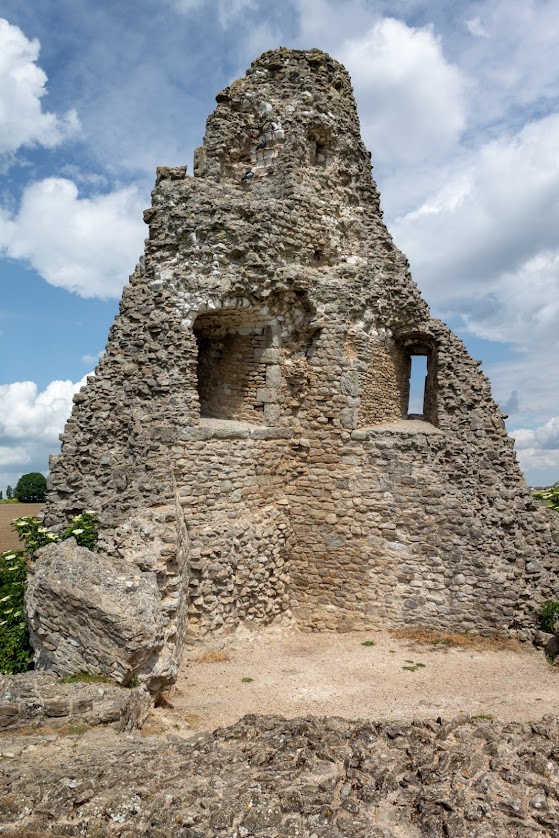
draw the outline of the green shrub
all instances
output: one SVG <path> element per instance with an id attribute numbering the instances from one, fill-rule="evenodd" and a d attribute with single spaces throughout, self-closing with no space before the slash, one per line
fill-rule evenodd
<path id="1" fill-rule="evenodd" d="M 551 633 L 554 631 L 555 622 L 559 619 L 559 601 L 553 600 L 547 600 L 542 603 L 540 607 L 540 623 L 542 630 Z"/>
<path id="2" fill-rule="evenodd" d="M 74 537 L 78 545 L 94 550 L 97 542 L 97 526 L 94 512 L 85 512 L 73 518 L 72 522 L 63 532 L 61 538 L 64 539 Z"/>
<path id="3" fill-rule="evenodd" d="M 94 512 L 85 512 L 80 515 L 74 517 L 71 524 L 59 534 L 48 530 L 40 519 L 34 516 L 23 516 L 14 520 L 12 524 L 20 539 L 25 543 L 28 556 L 32 556 L 36 550 L 48 544 L 74 537 L 78 545 L 94 550 L 97 542 L 97 527 Z"/>
<path id="4" fill-rule="evenodd" d="M 546 506 L 559 512 L 559 482 L 555 482 L 553 485 L 545 489 L 533 492 L 533 497 L 544 502 Z"/>
<path id="5" fill-rule="evenodd" d="M 24 610 L 24 598 L 26 585 L 27 565 L 36 550 L 50 543 L 74 537 L 79 545 L 94 549 L 97 539 L 95 516 L 89 511 L 75 517 L 70 525 L 60 534 L 49 531 L 38 517 L 32 516 L 24 516 L 13 520 L 12 525 L 25 545 L 25 551 L 11 551 L 0 554 L 0 674 L 11 674 L 26 671 L 31 667 L 32 653 Z"/>
<path id="6" fill-rule="evenodd" d="M 25 545 L 25 551 L 30 558 L 36 550 L 45 545 L 59 541 L 59 536 L 46 528 L 40 519 L 34 516 L 23 516 L 12 520 L 12 526 L 16 531 L 20 539 Z"/>
<path id="7" fill-rule="evenodd" d="M 30 668 L 32 656 L 24 610 L 24 597 L 26 581 L 27 561 L 25 554 L 21 551 L 9 551 L 0 554 L 0 674 L 13 674 L 26 671 Z"/>

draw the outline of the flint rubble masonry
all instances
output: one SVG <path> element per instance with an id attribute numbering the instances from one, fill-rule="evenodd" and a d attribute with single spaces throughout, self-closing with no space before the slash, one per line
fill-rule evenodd
<path id="1" fill-rule="evenodd" d="M 79 394 L 62 438 L 62 453 L 52 459 L 47 524 L 60 526 L 85 509 L 97 510 L 101 528 L 99 547 L 104 560 L 154 581 L 159 599 L 156 640 L 149 654 L 120 657 L 154 692 L 174 679 L 184 644 L 233 631 L 241 625 L 295 624 L 314 631 L 411 626 L 531 637 L 538 602 L 559 594 L 559 531 L 549 512 L 532 502 L 488 382 L 457 336 L 431 316 L 384 224 L 368 152 L 362 142 L 349 76 L 342 66 L 323 52 L 279 49 L 261 55 L 243 77 L 219 94 L 190 178 L 183 167 L 158 169 L 151 208 L 144 213 L 150 229 L 144 255 L 124 291 L 103 359 Z M 60 666 L 65 627 L 64 602 L 46 612 L 33 594 L 33 640 L 41 667 Z M 407 417 L 410 356 L 428 355 L 428 373 L 424 409 L 419 419 Z M 109 671 L 102 644 L 94 666 Z"/>

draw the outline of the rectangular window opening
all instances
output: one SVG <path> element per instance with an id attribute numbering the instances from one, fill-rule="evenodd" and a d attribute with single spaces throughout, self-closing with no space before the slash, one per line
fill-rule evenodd
<path id="1" fill-rule="evenodd" d="M 426 399 L 428 364 L 428 355 L 416 355 L 410 354 L 410 374 L 409 383 L 408 406 L 407 413 L 409 418 L 424 419 L 426 411 L 425 405 Z"/>

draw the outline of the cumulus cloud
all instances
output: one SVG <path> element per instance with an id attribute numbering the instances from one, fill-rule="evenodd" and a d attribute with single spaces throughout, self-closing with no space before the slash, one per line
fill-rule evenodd
<path id="1" fill-rule="evenodd" d="M 59 436 L 71 411 L 73 395 L 86 384 L 87 375 L 79 381 L 52 381 L 43 391 L 39 391 L 37 385 L 30 381 L 17 382 L 0 386 L 0 479 L 5 487 L 10 484 L 14 487 L 22 473 L 33 471 L 47 472 L 48 456 L 59 448 Z"/>
<path id="2" fill-rule="evenodd" d="M 47 93 L 45 86 L 48 77 L 36 63 L 41 48 L 38 39 L 29 40 L 19 28 L 0 17 L 0 154 L 14 152 L 22 146 L 39 145 L 51 148 L 57 145 L 67 138 L 80 132 L 80 123 L 76 112 L 73 108 L 60 116 L 42 110 L 41 98 Z"/>
<path id="3" fill-rule="evenodd" d="M 534 429 L 519 428 L 510 432 L 514 438 L 519 461 L 523 469 L 534 475 L 532 482 L 542 485 L 549 484 L 556 481 L 559 470 L 559 417 L 555 416 L 550 419 L 542 425 Z"/>
<path id="4" fill-rule="evenodd" d="M 18 440 L 31 438 L 51 443 L 56 442 L 71 409 L 73 395 L 86 383 L 87 375 L 78 382 L 67 381 L 53 381 L 40 393 L 35 382 L 29 381 L 17 382 L 0 386 L 0 439 L 7 438 Z"/>
<path id="5" fill-rule="evenodd" d="M 17 215 L 11 217 L 5 212 L 0 212 L 0 252 L 9 257 L 26 261 L 49 283 L 86 297 L 110 298 L 119 296 L 121 289 L 142 251 L 146 230 L 142 217 L 143 201 L 138 188 L 130 187 L 91 197 L 79 197 L 76 185 L 70 180 L 62 178 L 48 178 L 31 184 L 25 189 Z"/>
<path id="6" fill-rule="evenodd" d="M 493 121 L 498 113 L 505 118 L 527 103 L 536 101 L 541 112 L 546 100 L 552 103 L 556 102 L 559 67 L 557 60 L 557 45 L 559 38 L 559 8 L 554 0 L 495 0 L 475 3 L 476 16 L 466 21 L 467 30 L 474 36 L 462 47 L 461 64 L 477 78 L 476 118 L 481 121 L 488 119 Z"/>
<path id="7" fill-rule="evenodd" d="M 517 442 L 518 449 L 535 448 L 551 450 L 559 449 L 559 417 L 553 417 L 544 424 L 534 430 L 524 429 L 519 429 L 512 432 Z"/>
<path id="8" fill-rule="evenodd" d="M 345 41 L 338 56 L 349 69 L 360 105 L 361 117 L 365 130 L 374 137 L 375 157 L 407 161 L 424 159 L 439 154 L 456 141 L 464 127 L 466 115 L 466 80 L 458 69 L 445 60 L 441 42 L 431 26 L 416 28 L 392 18 L 384 18 L 374 24 L 365 35 Z"/>
<path id="9" fill-rule="evenodd" d="M 0 445 L 0 467 L 5 469 L 16 466 L 23 466 L 30 462 L 31 458 L 27 450 L 22 446 L 4 446 Z"/>
<path id="10" fill-rule="evenodd" d="M 508 340 L 527 346 L 535 339 L 540 343 L 545 333 L 550 339 L 559 332 L 559 250 L 557 246 L 557 230 L 559 226 L 559 170 L 556 163 L 559 140 L 559 113 L 528 124 L 517 134 L 490 141 L 454 164 L 455 174 L 448 184 L 423 202 L 419 208 L 399 218 L 391 225 L 396 240 L 410 259 L 416 280 L 442 306 L 462 313 L 471 331 L 494 340 Z"/>

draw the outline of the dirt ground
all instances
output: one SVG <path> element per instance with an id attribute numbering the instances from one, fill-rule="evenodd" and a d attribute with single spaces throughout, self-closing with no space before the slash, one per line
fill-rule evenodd
<path id="1" fill-rule="evenodd" d="M 16 533 L 11 526 L 12 519 L 28 515 L 39 515 L 44 505 L 40 503 L 18 503 L 16 504 L 0 504 L 0 552 L 16 549 L 22 548 Z"/>
<path id="2" fill-rule="evenodd" d="M 466 647 L 456 648 L 397 639 L 388 632 L 333 634 L 310 634 L 284 630 L 283 634 L 268 634 L 238 641 L 232 647 L 213 653 L 195 648 L 188 656 L 177 683 L 169 695 L 170 708 L 153 711 L 152 724 L 168 729 L 208 730 L 233 723 L 247 713 L 278 714 L 287 717 L 313 715 L 338 715 L 350 719 L 363 718 L 374 719 L 450 718 L 460 713 L 526 722 L 557 711 L 559 704 L 559 669 L 548 664 L 543 653 L 528 645 L 513 649 L 480 650 Z"/>

